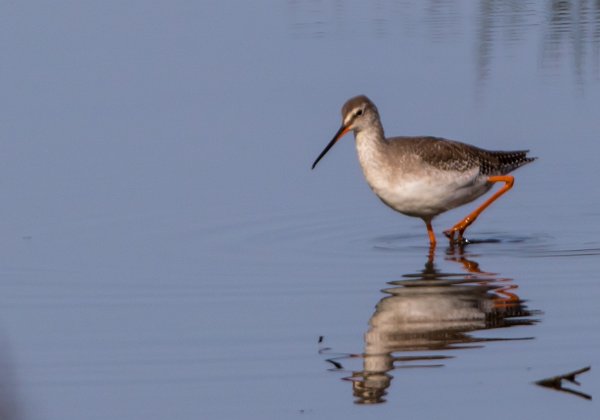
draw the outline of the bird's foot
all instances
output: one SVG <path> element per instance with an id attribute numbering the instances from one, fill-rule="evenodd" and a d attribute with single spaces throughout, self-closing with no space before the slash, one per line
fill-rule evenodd
<path id="1" fill-rule="evenodd" d="M 444 231 L 445 236 L 449 238 L 450 244 L 450 245 L 454 245 L 463 246 L 472 243 L 462 235 L 465 232 L 458 228 L 455 227 Z M 458 231 L 458 235 L 455 239 L 455 235 Z"/>
<path id="2" fill-rule="evenodd" d="M 460 246 L 462 246 L 461 247 L 472 243 L 471 241 L 466 238 L 461 236 L 453 241 L 453 244 Z"/>

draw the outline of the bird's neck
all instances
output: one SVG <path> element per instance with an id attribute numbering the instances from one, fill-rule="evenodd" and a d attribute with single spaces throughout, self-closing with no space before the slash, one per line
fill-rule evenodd
<path id="1" fill-rule="evenodd" d="M 381 124 L 377 123 L 370 126 L 355 133 L 356 145 L 359 161 L 366 175 L 367 168 L 372 168 L 385 161 L 385 149 L 387 144 Z"/>

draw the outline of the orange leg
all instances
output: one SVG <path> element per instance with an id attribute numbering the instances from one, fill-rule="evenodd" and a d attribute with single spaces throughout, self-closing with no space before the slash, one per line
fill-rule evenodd
<path id="1" fill-rule="evenodd" d="M 436 238 L 431 224 L 431 220 L 425 220 L 426 225 L 429 237 L 430 243 L 430 249 L 434 249 L 436 245 Z"/>
<path id="2" fill-rule="evenodd" d="M 503 176 L 492 176 L 487 179 L 487 181 L 492 183 L 499 182 L 503 182 L 506 184 L 487 200 L 478 208 L 450 229 L 443 232 L 453 243 L 455 233 L 458 232 L 458 241 L 463 242 L 463 235 L 468 226 L 470 226 L 485 209 L 497 199 L 506 192 L 511 189 L 514 183 L 514 176 L 505 175 Z"/>

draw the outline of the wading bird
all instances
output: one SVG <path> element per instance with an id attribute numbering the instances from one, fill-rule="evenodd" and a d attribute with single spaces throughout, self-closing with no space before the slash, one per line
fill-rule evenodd
<path id="1" fill-rule="evenodd" d="M 340 138 L 350 131 L 354 132 L 359 162 L 369 186 L 386 205 L 403 214 L 421 218 L 426 224 L 431 247 L 435 247 L 436 239 L 431 223 L 434 217 L 444 212 L 472 201 L 489 191 L 495 182 L 503 182 L 503 186 L 478 208 L 454 226 L 444 232 L 452 243 L 456 242 L 464 243 L 464 232 L 488 206 L 513 186 L 514 178 L 508 173 L 536 159 L 527 155 L 528 151 L 488 151 L 468 144 L 436 137 L 385 137 L 377 108 L 368 97 L 361 95 L 350 99 L 342 107 L 342 126 L 312 165 L 312 169 Z"/>

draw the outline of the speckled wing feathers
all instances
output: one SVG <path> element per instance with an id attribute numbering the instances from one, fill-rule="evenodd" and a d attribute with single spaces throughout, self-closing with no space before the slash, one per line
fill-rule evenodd
<path id="1" fill-rule="evenodd" d="M 420 156 L 422 160 L 442 170 L 466 171 L 476 167 L 480 167 L 480 173 L 484 175 L 501 175 L 506 174 L 536 159 L 526 156 L 529 150 L 517 151 L 490 151 L 460 142 L 433 137 L 396 137 L 388 140 L 401 149 L 403 153 L 409 152 Z"/>

